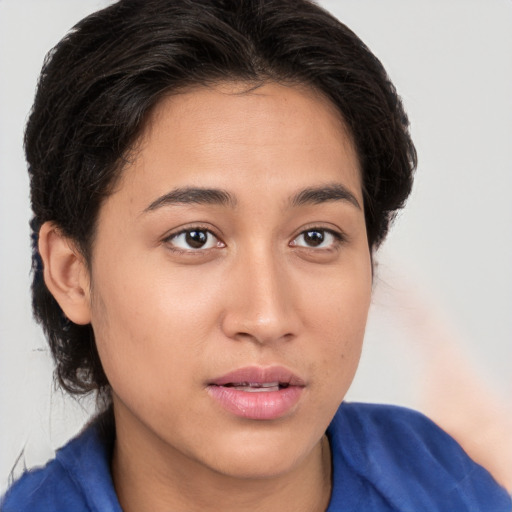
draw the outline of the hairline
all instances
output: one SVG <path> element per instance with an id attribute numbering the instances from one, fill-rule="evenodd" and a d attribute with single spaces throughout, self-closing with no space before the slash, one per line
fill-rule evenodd
<path id="1" fill-rule="evenodd" d="M 251 93 L 267 84 L 277 84 L 285 87 L 294 88 L 307 94 L 311 94 L 324 103 L 335 115 L 339 122 L 340 128 L 353 148 L 357 159 L 357 170 L 359 175 L 363 200 L 365 195 L 362 160 L 357 147 L 353 133 L 345 120 L 343 113 L 331 98 L 318 86 L 305 78 L 301 80 L 300 77 L 277 78 L 268 73 L 253 79 L 227 75 L 221 78 L 215 78 L 186 82 L 175 87 L 171 86 L 160 94 L 156 96 L 153 105 L 147 110 L 136 131 L 131 142 L 113 167 L 112 172 L 112 179 L 99 206 L 96 219 L 94 223 L 89 237 L 85 245 L 77 243 L 89 271 L 91 270 L 92 257 L 100 213 L 105 201 L 121 187 L 127 168 L 134 164 L 142 150 L 147 137 L 158 113 L 159 108 L 167 99 L 184 94 L 188 94 L 201 89 L 216 89 L 224 85 L 238 84 L 247 86 L 238 92 L 222 92 L 225 94 L 238 96 Z"/>

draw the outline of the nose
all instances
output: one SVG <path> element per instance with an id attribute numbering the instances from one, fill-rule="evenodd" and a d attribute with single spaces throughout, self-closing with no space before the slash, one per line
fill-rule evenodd
<path id="1" fill-rule="evenodd" d="M 269 250 L 260 250 L 239 258 L 230 270 L 226 290 L 228 296 L 225 301 L 225 307 L 222 317 L 221 323 L 224 334 L 230 338 L 238 340 L 247 340 L 260 344 L 265 344 L 293 339 L 299 332 L 301 323 L 298 305 L 298 294 L 291 270 L 283 259 L 278 257 Z"/>

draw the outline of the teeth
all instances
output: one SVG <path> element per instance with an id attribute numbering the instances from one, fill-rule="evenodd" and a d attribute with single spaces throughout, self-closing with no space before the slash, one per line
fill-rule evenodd
<path id="1" fill-rule="evenodd" d="M 251 392 L 262 392 L 279 391 L 279 385 L 272 387 L 262 387 L 240 386 L 233 386 L 233 388 L 240 391 Z"/>
<path id="2" fill-rule="evenodd" d="M 233 383 L 228 386 L 240 391 L 253 392 L 262 392 L 279 391 L 280 387 L 279 382 L 252 383 L 245 382 L 241 383 Z"/>
<path id="3" fill-rule="evenodd" d="M 260 387 L 264 388 L 279 387 L 279 382 L 270 382 L 266 383 L 249 383 L 249 386 L 252 387 L 256 387 L 256 388 Z"/>

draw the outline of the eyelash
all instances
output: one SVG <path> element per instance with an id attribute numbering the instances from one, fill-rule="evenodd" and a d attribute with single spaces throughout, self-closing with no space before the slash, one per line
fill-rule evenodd
<path id="1" fill-rule="evenodd" d="M 301 247 L 308 250 L 317 251 L 326 251 L 336 249 L 345 241 L 346 241 L 346 237 L 341 232 L 326 228 L 322 227 L 310 227 L 306 229 L 303 229 L 289 244 L 296 247 Z M 322 233 L 324 238 L 326 234 L 333 237 L 332 243 L 328 247 L 300 246 L 294 243 L 298 238 L 309 233 Z"/>
<path id="2" fill-rule="evenodd" d="M 202 226 L 193 226 L 168 235 L 162 240 L 168 246 L 171 251 L 182 254 L 201 254 L 212 249 L 225 247 L 225 243 L 209 228 Z M 292 247 L 296 247 L 312 251 L 327 251 L 337 249 L 346 239 L 345 235 L 340 232 L 331 229 L 320 227 L 310 227 L 299 232 L 292 240 L 289 245 Z M 194 232 L 199 233 L 206 233 L 207 237 L 212 236 L 217 240 L 216 246 L 208 247 L 188 248 L 178 247 L 172 243 L 181 236 L 189 234 Z M 333 237 L 332 243 L 327 247 L 318 247 L 303 245 L 299 245 L 295 242 L 299 237 L 304 236 L 309 233 L 316 233 L 323 233 L 324 240 L 326 234 Z"/>
<path id="3" fill-rule="evenodd" d="M 198 254 L 203 253 L 211 249 L 225 247 L 225 245 L 215 233 L 210 229 L 206 227 L 202 226 L 193 226 L 188 228 L 187 228 L 171 234 L 164 239 L 163 241 L 168 247 L 171 251 L 182 254 Z M 205 249 L 201 247 L 199 248 L 185 248 L 177 247 L 171 243 L 180 237 L 180 236 L 189 234 L 194 232 L 199 233 L 203 233 L 207 234 L 207 237 L 214 237 L 217 241 L 216 247 L 208 247 Z"/>

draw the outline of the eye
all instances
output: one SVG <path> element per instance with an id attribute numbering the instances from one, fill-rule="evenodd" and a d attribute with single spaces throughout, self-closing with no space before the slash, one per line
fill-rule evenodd
<path id="1" fill-rule="evenodd" d="M 292 241 L 290 245 L 300 247 L 326 249 L 335 247 L 342 239 L 342 235 L 331 230 L 316 228 L 312 228 L 302 232 Z"/>
<path id="2" fill-rule="evenodd" d="M 200 250 L 204 250 L 216 247 L 223 247 L 224 245 L 210 230 L 195 228 L 191 228 L 172 235 L 165 240 L 173 249 L 193 251 Z"/>

